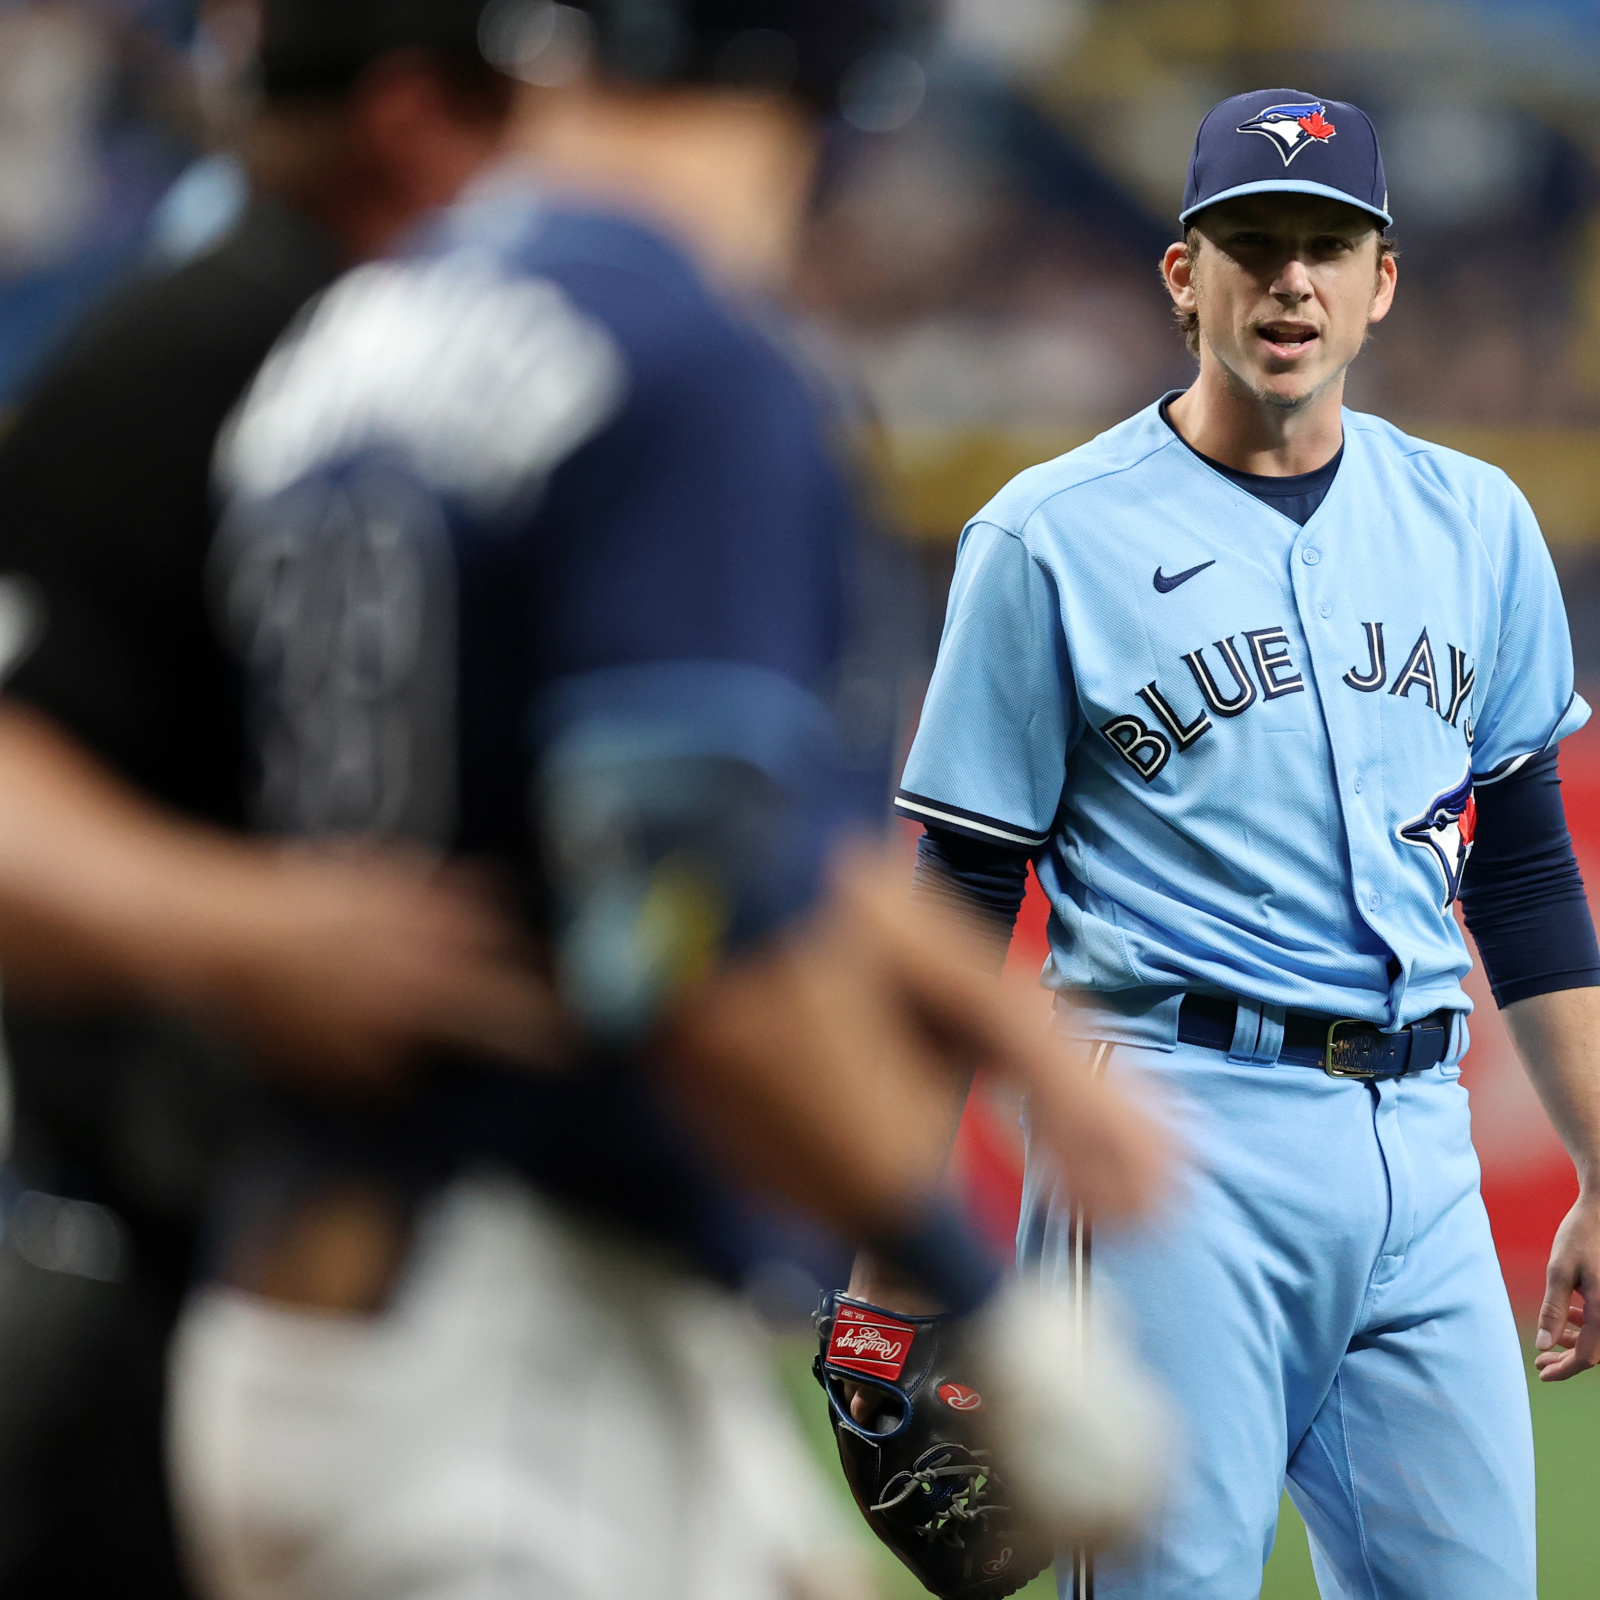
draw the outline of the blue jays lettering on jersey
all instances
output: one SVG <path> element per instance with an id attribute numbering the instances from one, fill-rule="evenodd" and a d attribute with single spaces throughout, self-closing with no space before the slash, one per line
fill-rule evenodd
<path id="1" fill-rule="evenodd" d="M 1459 984 L 1470 963 L 1451 909 L 1474 828 L 1473 786 L 1494 782 L 1583 724 L 1564 611 L 1548 554 L 1526 501 L 1500 470 L 1406 435 L 1375 417 L 1344 412 L 1345 454 L 1323 502 L 1302 526 L 1238 487 L 1183 444 L 1152 407 L 1076 451 L 1021 474 L 964 531 L 941 650 L 896 806 L 905 816 L 1030 849 L 1052 906 L 1049 984 L 1097 992 L 1124 1015 L 1129 1039 L 1171 1038 L 1178 994 L 1193 989 L 1394 1026 L 1468 1003 Z"/>
<path id="2" fill-rule="evenodd" d="M 827 440 L 827 417 L 813 386 L 764 328 L 720 302 L 675 247 L 617 216 L 548 207 L 524 190 L 498 185 L 468 199 L 405 258 L 360 268 L 333 287 L 267 364 L 218 450 L 230 511 L 217 548 L 216 594 L 250 684 L 258 823 L 272 832 L 395 832 L 496 862 L 513 876 L 536 930 L 551 932 L 552 879 L 608 861 L 597 819 L 630 845 L 675 827 L 725 775 L 734 802 L 777 822 L 763 831 L 743 815 L 726 922 L 754 937 L 804 903 L 828 840 L 841 820 L 882 817 L 894 727 L 862 684 L 878 665 L 852 596 L 867 542 Z M 548 1188 L 696 1249 L 718 1271 L 736 1271 L 742 1250 L 732 1205 L 618 1051 L 589 1071 L 540 1082 L 463 1061 L 444 1064 L 418 1099 L 384 1117 L 296 1109 L 291 1140 L 301 1166 L 361 1158 L 414 1185 L 439 1180 L 465 1161 L 507 1160 Z M 596 915 L 575 957 L 604 979 L 630 976 L 616 916 Z M 647 959 L 604 1003 L 624 1031 L 647 1013 L 654 972 Z M 540 846 L 557 795 L 572 797 L 553 845 Z M 637 772 L 668 775 L 644 793 Z M 605 891 L 636 892 L 625 873 Z"/>

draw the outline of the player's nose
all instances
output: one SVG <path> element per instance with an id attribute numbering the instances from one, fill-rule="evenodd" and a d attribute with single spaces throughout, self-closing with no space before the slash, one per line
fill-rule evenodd
<path id="1" fill-rule="evenodd" d="M 1290 257 L 1278 271 L 1271 287 L 1272 295 L 1285 305 L 1293 305 L 1310 298 L 1312 294 L 1312 283 L 1305 263 L 1297 257 Z"/>

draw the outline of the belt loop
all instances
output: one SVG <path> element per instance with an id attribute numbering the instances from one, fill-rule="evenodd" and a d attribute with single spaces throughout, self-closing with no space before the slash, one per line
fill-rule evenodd
<path id="1" fill-rule="evenodd" d="M 1232 1064 L 1253 1064 L 1256 1059 L 1257 1045 L 1261 1030 L 1262 1010 L 1256 1002 L 1240 997 L 1236 1003 L 1236 1014 L 1233 1038 L 1226 1058 Z"/>
<path id="2" fill-rule="evenodd" d="M 1280 1057 L 1284 1040 L 1286 1007 L 1264 1003 L 1260 1008 L 1260 1030 L 1253 1060 L 1262 1065 L 1275 1065 Z"/>

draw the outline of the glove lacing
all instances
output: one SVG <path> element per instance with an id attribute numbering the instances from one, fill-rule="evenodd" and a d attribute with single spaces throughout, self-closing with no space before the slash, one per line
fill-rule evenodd
<path id="1" fill-rule="evenodd" d="M 958 1524 L 980 1522 L 988 1514 L 1011 1510 L 997 1502 L 983 1502 L 979 1480 L 985 1478 L 992 1482 L 985 1451 L 972 1451 L 973 1460 L 923 1468 L 906 1472 L 904 1485 L 897 1493 L 872 1506 L 872 1512 L 880 1513 L 899 1506 L 919 1490 L 930 1488 L 939 1479 L 964 1477 L 969 1480 L 965 1493 L 954 1497 L 926 1522 L 918 1525 L 916 1531 L 929 1540 L 945 1538 L 958 1547 L 965 1547 Z"/>

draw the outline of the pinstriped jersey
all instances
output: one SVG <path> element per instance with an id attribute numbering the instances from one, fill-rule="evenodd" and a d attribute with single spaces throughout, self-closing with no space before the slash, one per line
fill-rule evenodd
<path id="1" fill-rule="evenodd" d="M 1047 984 L 1098 991 L 1203 989 L 1395 1026 L 1442 1007 L 1471 1008 L 1459 984 L 1470 962 L 1452 908 L 1474 833 L 1473 787 L 1496 781 L 1585 722 L 1556 575 L 1529 505 L 1502 471 L 1346 410 L 1344 456 L 1324 501 L 1303 527 L 1246 492 L 1186 447 L 1153 406 L 1079 449 L 1019 475 L 964 530 L 936 669 L 896 804 L 902 815 L 1030 851 L 1052 907 Z"/>

